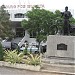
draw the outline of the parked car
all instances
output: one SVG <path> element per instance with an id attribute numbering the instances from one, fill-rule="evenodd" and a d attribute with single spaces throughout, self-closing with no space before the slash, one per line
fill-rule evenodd
<path id="1" fill-rule="evenodd" d="M 16 43 L 11 43 L 11 49 L 13 50 L 19 48 L 18 44 Z"/>
<path id="2" fill-rule="evenodd" d="M 30 46 L 26 49 L 30 52 L 35 53 L 39 53 L 39 51 L 37 47 L 35 46 Z"/>
<path id="3" fill-rule="evenodd" d="M 28 46 L 27 49 L 28 52 L 37 53 L 39 53 L 39 51 L 37 47 L 35 46 Z M 22 51 L 27 48 L 24 47 L 26 46 L 25 45 L 21 45 L 23 46 L 19 49 Z"/>
<path id="4" fill-rule="evenodd" d="M 18 48 L 18 44 L 16 43 L 14 43 L 10 41 L 7 41 L 6 39 L 1 42 L 3 48 L 6 49 L 10 49 L 14 50 L 14 49 Z"/>
<path id="5" fill-rule="evenodd" d="M 4 41 L 3 39 L 1 43 L 3 48 L 6 49 L 11 49 L 11 42 L 10 42 L 5 39 Z"/>

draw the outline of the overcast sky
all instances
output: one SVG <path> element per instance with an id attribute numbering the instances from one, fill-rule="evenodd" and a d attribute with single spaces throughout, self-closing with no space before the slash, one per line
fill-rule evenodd
<path id="1" fill-rule="evenodd" d="M 0 0 L 0 5 L 4 4 L 5 5 L 15 5 L 22 4 L 20 5 L 27 4 L 32 4 L 30 5 L 37 4 L 44 4 L 45 8 L 46 9 L 51 10 L 49 9 L 53 10 L 57 10 L 56 9 L 60 10 L 64 10 L 65 6 L 68 6 L 70 11 L 71 11 L 72 15 L 75 17 L 74 13 L 75 15 L 75 0 Z"/>

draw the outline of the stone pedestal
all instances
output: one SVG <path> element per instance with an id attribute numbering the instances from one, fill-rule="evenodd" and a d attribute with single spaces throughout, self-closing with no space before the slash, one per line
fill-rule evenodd
<path id="1" fill-rule="evenodd" d="M 47 57 L 51 56 L 55 57 L 53 56 L 58 57 L 64 57 L 67 58 L 65 57 L 70 58 L 75 58 L 75 36 L 70 36 L 56 35 L 49 35 L 47 38 Z"/>

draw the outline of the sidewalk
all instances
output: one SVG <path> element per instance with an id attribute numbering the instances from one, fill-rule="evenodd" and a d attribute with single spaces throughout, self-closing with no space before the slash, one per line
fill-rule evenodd
<path id="1" fill-rule="evenodd" d="M 42 66 L 43 67 L 41 71 L 46 72 L 54 73 L 59 74 L 63 74 L 66 75 L 64 74 L 71 75 L 75 75 L 75 63 L 74 65 L 75 61 L 75 60 L 69 60 L 59 59 L 55 59 L 57 58 L 53 59 L 43 58 L 42 61 L 43 61 Z"/>

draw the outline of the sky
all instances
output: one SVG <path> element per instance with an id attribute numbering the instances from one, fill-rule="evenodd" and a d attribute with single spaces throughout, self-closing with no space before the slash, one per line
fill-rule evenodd
<path id="1" fill-rule="evenodd" d="M 75 0 L 0 0 L 0 7 L 2 4 L 7 5 L 21 5 L 26 4 L 24 5 L 28 4 L 33 5 L 39 4 L 43 4 L 45 8 L 45 9 L 50 10 L 54 11 L 52 10 L 58 10 L 63 11 L 65 7 L 65 6 L 69 6 L 68 7 L 72 14 L 75 19 Z"/>

